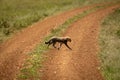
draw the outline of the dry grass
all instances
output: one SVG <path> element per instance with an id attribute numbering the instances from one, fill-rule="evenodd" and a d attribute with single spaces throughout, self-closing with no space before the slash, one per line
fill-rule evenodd
<path id="1" fill-rule="evenodd" d="M 105 1 L 109 2 L 107 1 L 113 1 L 111 0 L 96 0 L 98 1 L 94 0 L 0 0 L 0 42 L 1 42 L 5 40 L 11 36 L 11 35 L 17 31 L 22 29 L 33 23 L 43 19 L 46 17 L 50 16 L 59 12 L 60 12 L 70 9 L 77 7 L 79 7 L 91 4 L 105 2 Z M 119 0 L 114 0 L 117 1 Z"/>
<path id="2" fill-rule="evenodd" d="M 106 80 L 120 80 L 120 9 L 116 9 L 118 10 L 115 10 L 115 12 L 111 14 L 107 17 L 106 17 L 102 23 L 102 26 L 100 34 L 100 40 L 101 50 L 100 54 L 101 52 L 100 56 L 102 63 L 102 67 L 103 75 L 105 76 Z"/>

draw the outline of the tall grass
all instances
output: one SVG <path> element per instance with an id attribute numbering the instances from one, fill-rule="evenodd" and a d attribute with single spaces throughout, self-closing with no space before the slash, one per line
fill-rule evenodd
<path id="1" fill-rule="evenodd" d="M 98 1 L 94 0 L 0 0 L 0 42 L 4 41 L 5 40 L 12 34 L 19 30 L 21 30 L 23 28 L 28 27 L 26 26 L 33 24 L 31 23 L 36 22 L 39 20 L 45 19 L 44 18 L 54 14 L 57 12 L 65 11 L 65 10 L 86 5 L 91 4 L 98 3 L 106 1 L 113 1 L 111 0 L 96 0 Z M 116 0 L 114 1 L 119 1 L 117 0 Z"/>
<path id="2" fill-rule="evenodd" d="M 53 14 L 58 11 L 62 11 L 63 10 L 71 7 L 71 5 L 75 4 L 71 1 L 73 0 L 64 0 L 66 1 L 62 0 L 63 1 L 59 0 L 51 0 L 53 1 L 49 0 L 9 0 L 11 1 L 7 0 L 0 0 L 0 41 L 5 40 L 3 39 L 7 37 L 12 33 L 13 33 L 17 30 L 19 30 L 32 24 L 32 23 L 42 19 L 48 16 Z"/>
<path id="3" fill-rule="evenodd" d="M 102 64 L 102 69 L 103 75 L 104 75 L 106 80 L 120 80 L 120 8 L 116 10 L 115 11 L 115 12 L 111 14 L 103 20 L 102 25 L 101 23 L 102 28 L 101 26 L 100 39 L 100 43 L 101 49 L 100 56 Z"/>

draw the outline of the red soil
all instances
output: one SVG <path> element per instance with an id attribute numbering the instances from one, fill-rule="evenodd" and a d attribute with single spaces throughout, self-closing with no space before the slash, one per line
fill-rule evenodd
<path id="1" fill-rule="evenodd" d="M 27 57 L 28 52 L 32 51 L 38 43 L 40 43 L 44 37 L 50 33 L 51 29 L 56 27 L 60 25 L 66 21 L 68 19 L 84 11 L 85 10 L 86 10 L 95 6 L 94 4 L 93 6 L 89 6 L 81 8 L 79 8 L 69 11 L 62 13 L 62 14 L 51 17 L 45 19 L 41 22 L 36 23 L 33 25 L 25 29 L 13 36 L 13 37 L 2 44 L 0 46 L 0 80 L 13 80 L 16 76 L 16 75 L 19 71 L 22 66 L 22 65 Z"/>
<path id="2" fill-rule="evenodd" d="M 64 35 L 65 36 L 69 36 L 72 38 L 72 42 L 69 44 L 72 48 L 74 50 L 70 50 L 64 46 L 59 50 L 53 49 L 49 51 L 49 52 L 45 54 L 45 59 L 47 56 L 47 59 L 44 63 L 43 61 L 43 66 L 42 70 L 40 70 L 43 74 L 41 80 L 103 80 L 103 78 L 100 72 L 100 64 L 97 53 L 98 53 L 99 49 L 98 41 L 98 37 L 100 28 L 100 23 L 103 18 L 109 13 L 113 12 L 114 9 L 120 7 L 119 5 L 116 5 L 114 6 L 99 10 L 90 14 L 74 23 L 67 29 Z"/>

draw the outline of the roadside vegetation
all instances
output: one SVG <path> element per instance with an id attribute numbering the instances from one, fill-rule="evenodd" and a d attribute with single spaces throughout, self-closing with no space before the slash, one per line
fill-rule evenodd
<path id="1" fill-rule="evenodd" d="M 100 55 L 102 66 L 101 67 L 103 75 L 105 78 L 105 80 L 120 80 L 120 8 L 114 11 L 114 12 L 104 19 L 101 25 L 102 27 L 101 26 L 100 37 L 100 44 L 101 48 Z"/>
<path id="2" fill-rule="evenodd" d="M 63 11 L 77 7 L 83 6 L 91 4 L 98 3 L 106 1 L 113 1 L 111 0 L 92 0 L 88 1 L 84 0 L 51 0 L 53 1 L 49 0 L 21 0 L 23 1 L 19 0 L 0 0 L 0 43 L 2 42 L 11 36 L 12 34 L 17 32 L 17 31 L 22 29 L 33 23 L 41 20 L 45 18 L 46 17 L 50 16 L 54 14 L 56 14 L 60 12 L 64 12 Z M 117 1 L 119 0 L 115 0 Z"/>
<path id="3" fill-rule="evenodd" d="M 40 70 L 38 70 L 42 67 L 41 63 L 45 60 L 42 58 L 43 53 L 47 52 L 49 49 L 44 43 L 44 41 L 50 40 L 49 39 L 53 36 L 61 36 L 70 25 L 74 22 L 81 18 L 82 18 L 87 15 L 101 8 L 105 8 L 102 6 L 96 6 L 96 7 L 89 10 L 82 12 L 84 13 L 78 14 L 79 15 L 73 17 L 69 19 L 64 23 L 57 28 L 56 29 L 52 29 L 50 34 L 43 39 L 43 43 L 42 41 L 41 44 L 39 44 L 33 52 L 29 53 L 30 54 L 30 58 L 28 58 L 26 62 L 20 72 L 18 76 L 18 79 L 24 79 L 22 80 L 27 79 L 39 80 L 42 74 Z"/>

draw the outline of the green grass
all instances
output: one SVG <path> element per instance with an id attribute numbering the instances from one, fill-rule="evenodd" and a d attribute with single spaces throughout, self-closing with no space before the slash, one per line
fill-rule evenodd
<path id="1" fill-rule="evenodd" d="M 94 12 L 95 11 L 100 8 L 103 8 L 103 6 L 100 7 L 96 7 L 91 9 L 87 11 L 85 11 L 81 14 L 77 14 L 79 15 L 72 17 L 74 18 L 71 18 L 57 28 L 56 29 L 52 29 L 50 34 L 43 39 L 43 42 L 40 42 L 42 43 L 38 45 L 34 51 L 30 53 L 30 57 L 26 62 L 24 66 L 21 70 L 20 74 L 18 75 L 18 79 L 26 79 L 39 80 L 40 76 L 41 78 L 42 73 L 39 72 L 41 71 L 37 71 L 43 66 L 41 64 L 43 60 L 44 62 L 44 59 L 42 57 L 43 53 L 47 52 L 49 49 L 47 46 L 47 45 L 44 44 L 44 40 L 45 41 L 49 40 L 52 36 L 61 36 L 65 31 L 71 24 L 72 23 L 76 21 L 81 18 L 82 18 L 90 13 Z"/>
<path id="2" fill-rule="evenodd" d="M 20 30 L 26 27 L 31 24 L 40 20 L 43 20 L 44 18 L 60 12 L 70 9 L 77 7 L 83 6 L 96 3 L 112 1 L 113 0 L 87 0 L 89 1 L 83 0 L 51 0 L 53 1 L 49 0 L 9 0 L 11 1 L 7 0 L 0 0 L 0 42 L 2 42 L 8 38 L 14 33 L 16 33 L 16 31 Z M 117 1 L 119 0 L 114 0 Z"/>
<path id="3" fill-rule="evenodd" d="M 100 39 L 100 44 L 101 48 L 100 55 L 101 61 L 102 67 L 101 65 L 103 76 L 104 74 L 105 80 L 120 80 L 120 8 L 116 10 L 114 11 L 116 12 L 114 12 L 104 19 L 101 25 L 102 27 L 101 26 Z"/>

